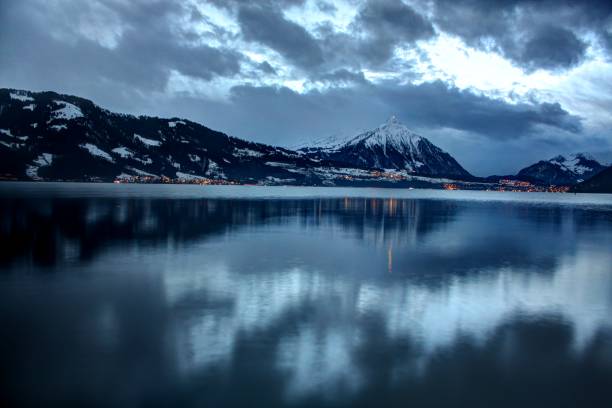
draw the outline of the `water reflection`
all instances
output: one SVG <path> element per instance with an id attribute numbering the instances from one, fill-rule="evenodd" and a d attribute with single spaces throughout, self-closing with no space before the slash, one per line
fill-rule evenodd
<path id="1" fill-rule="evenodd" d="M 98 401 L 100 405 L 351 405 L 608 406 L 612 400 L 612 217 L 608 209 L 505 203 L 357 198 L 297 200 L 149 199 L 105 198 L 6 199 L 1 201 L 0 245 L 2 249 L 0 284 L 0 323 L 8 335 L 0 339 L 2 397 L 9 403 L 30 404 Z"/>

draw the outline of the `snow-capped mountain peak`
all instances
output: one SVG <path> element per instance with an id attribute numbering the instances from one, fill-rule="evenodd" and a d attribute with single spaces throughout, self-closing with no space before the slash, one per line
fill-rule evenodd
<path id="1" fill-rule="evenodd" d="M 565 185 L 569 185 L 577 183 L 587 179 L 597 174 L 606 167 L 597 161 L 593 156 L 587 153 L 576 153 L 567 156 L 561 155 L 556 156 L 548 160 L 544 160 L 527 167 L 521 170 L 517 175 L 527 177 L 548 184 Z"/>
<path id="2" fill-rule="evenodd" d="M 577 175 L 581 175 L 585 173 L 589 173 L 600 167 L 600 165 L 593 156 L 587 153 L 575 153 L 566 157 L 562 155 L 557 156 L 549 160 L 551 163 L 556 164 L 569 171 Z"/>
<path id="3" fill-rule="evenodd" d="M 386 150 L 387 147 L 393 147 L 399 152 L 404 152 L 412 150 L 418 150 L 418 142 L 424 140 L 424 138 L 412 131 L 400 122 L 395 116 L 391 116 L 388 121 L 375 129 L 358 135 L 349 141 L 346 145 L 356 145 L 363 142 L 367 147 L 379 146 Z"/>
<path id="4" fill-rule="evenodd" d="M 414 132 L 404 125 L 393 115 L 384 123 L 372 130 L 363 131 L 356 136 L 352 135 L 334 135 L 314 140 L 308 143 L 302 143 L 297 146 L 295 150 L 301 150 L 305 152 L 316 151 L 322 151 L 331 152 L 340 150 L 349 146 L 355 146 L 359 145 L 363 142 L 366 147 L 381 147 L 384 151 L 388 147 L 392 147 L 401 152 L 418 149 L 418 142 L 426 139 Z"/>
<path id="5" fill-rule="evenodd" d="M 457 163 L 455 159 L 423 137 L 412 131 L 398 120 L 395 116 L 391 116 L 388 121 L 372 130 L 365 131 L 341 143 L 334 143 L 324 147 L 319 146 L 300 149 L 303 154 L 318 160 L 324 159 L 344 163 L 348 165 L 381 169 L 391 169 L 405 171 L 418 175 L 446 177 L 471 178 L 470 174 Z"/>

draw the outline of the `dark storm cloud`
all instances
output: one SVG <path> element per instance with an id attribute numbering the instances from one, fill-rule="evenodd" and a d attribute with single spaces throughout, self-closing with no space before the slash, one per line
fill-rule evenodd
<path id="1" fill-rule="evenodd" d="M 323 61 L 322 51 L 314 37 L 303 27 L 285 18 L 280 10 L 257 6 L 240 6 L 238 12 L 238 19 L 244 38 L 249 41 L 255 41 L 267 46 L 276 51 L 295 65 L 308 68 L 320 65 Z"/>
<path id="2" fill-rule="evenodd" d="M 523 63 L 531 68 L 538 68 L 553 69 L 557 67 L 568 67 L 576 65 L 583 59 L 587 47 L 585 43 L 576 37 L 572 31 L 559 27 L 547 26 L 539 29 L 526 43 L 520 59 Z"/>
<path id="3" fill-rule="evenodd" d="M 112 50 L 115 59 L 134 61 L 143 67 L 143 71 L 149 71 L 152 75 L 167 76 L 170 70 L 176 70 L 186 75 L 207 80 L 215 76 L 231 76 L 239 72 L 241 55 L 235 51 L 221 48 L 216 48 L 194 41 L 199 39 L 197 34 L 178 24 L 175 20 L 189 13 L 193 18 L 197 18 L 199 11 L 183 5 L 181 1 L 156 0 L 158 1 L 133 1 L 124 3 L 107 1 L 101 3 L 114 10 L 121 20 L 121 24 L 126 27 L 116 49 Z M 217 35 L 222 36 L 221 28 L 215 26 Z"/>
<path id="4" fill-rule="evenodd" d="M 380 64 L 385 62 L 391 57 L 396 46 L 402 43 L 412 43 L 417 40 L 429 38 L 435 34 L 431 23 L 403 2 L 391 0 L 368 0 L 366 4 L 361 8 L 353 24 L 353 30 L 357 32 L 362 31 L 367 33 L 367 38 L 359 47 L 360 52 L 371 62 L 375 64 Z"/>
<path id="5" fill-rule="evenodd" d="M 207 111 L 205 123 L 228 131 L 237 136 L 275 144 L 291 145 L 306 140 L 328 135 L 335 131 L 369 129 L 386 120 L 390 115 L 395 114 L 409 126 L 421 129 L 453 129 L 478 135 L 482 138 L 499 141 L 524 139 L 537 133 L 580 133 L 582 129 L 581 119 L 567 112 L 557 103 L 530 103 L 512 104 L 448 86 L 440 81 L 415 85 L 401 85 L 390 83 L 381 86 L 366 83 L 345 87 L 331 88 L 324 92 L 316 91 L 301 94 L 284 87 L 271 87 L 239 86 L 232 89 L 230 102 L 223 106 L 194 106 L 195 111 Z M 232 119 L 240 115 L 240 122 Z"/>
<path id="6" fill-rule="evenodd" d="M 612 53 L 612 29 L 609 31 L 604 31 L 602 35 L 602 41 L 604 46 L 608 51 L 611 55 Z"/>
<path id="7" fill-rule="evenodd" d="M 3 62 L 0 66 L 0 75 L 3 80 L 19 84 L 21 78 L 27 77 L 34 82 L 36 87 L 65 88 L 71 89 L 70 84 L 85 81 L 95 84 L 111 82 L 126 85 L 125 92 L 163 90 L 172 71 L 207 80 L 217 76 L 233 76 L 240 72 L 241 54 L 232 50 L 212 47 L 191 41 L 193 33 L 173 27 L 173 20 L 188 11 L 179 2 L 161 1 L 144 2 L 140 1 L 129 2 L 109 1 L 64 3 L 64 7 L 53 8 L 50 3 L 35 2 L 10 3 L 1 15 L 2 35 L 0 39 L 0 56 Z M 113 46 L 106 45 L 85 36 L 78 28 L 94 24 L 89 29 L 112 30 L 120 31 Z"/>
<path id="8" fill-rule="evenodd" d="M 345 70 L 354 72 L 365 69 L 377 69 L 382 68 L 394 70 L 393 63 L 394 52 L 398 46 L 410 47 L 414 45 L 416 41 L 430 39 L 436 34 L 432 24 L 419 13 L 402 1 L 382 0 L 371 0 L 357 6 L 357 13 L 350 25 L 347 32 L 338 32 L 330 22 L 320 23 L 314 31 L 316 42 L 323 55 L 323 63 L 310 72 L 312 79 L 316 80 L 326 73 L 331 75 L 335 72 Z M 336 10 L 325 8 L 324 12 L 333 14 Z"/>
<path id="9" fill-rule="evenodd" d="M 266 61 L 264 61 L 258 64 L 258 68 L 263 72 L 268 74 L 275 75 L 277 74 L 276 70 L 272 67 L 270 63 Z"/>
<path id="10" fill-rule="evenodd" d="M 368 82 L 362 72 L 356 72 L 350 71 L 346 69 L 340 69 L 335 71 L 322 74 L 315 79 L 328 83 L 331 85 L 362 84 L 364 84 Z"/>
<path id="11" fill-rule="evenodd" d="M 204 0 L 205 3 L 209 3 L 214 5 L 217 7 L 227 9 L 235 9 L 242 6 L 259 6 L 263 8 L 276 9 L 283 9 L 287 7 L 294 6 L 299 6 L 304 4 L 307 0 L 260 0 L 256 1 L 250 0 Z"/>
<path id="12" fill-rule="evenodd" d="M 492 99 L 485 96 L 477 95 L 469 91 L 450 87 L 439 81 L 413 86 L 394 86 L 384 89 L 383 94 L 390 106 L 401 106 L 402 111 L 412 122 L 428 127 L 447 127 L 470 132 L 474 132 L 493 139 L 502 139 L 519 138 L 530 134 L 540 125 L 544 125 L 573 133 L 578 133 L 582 130 L 581 119 L 566 112 L 558 103 L 528 103 L 510 104 L 498 99 Z"/>
<path id="13" fill-rule="evenodd" d="M 435 34 L 432 24 L 404 2 L 395 0 L 370 0 L 359 6 L 358 12 L 350 27 L 350 32 L 338 33 L 328 24 L 322 24 L 312 33 L 299 24 L 286 18 L 282 12 L 286 7 L 304 4 L 303 1 L 276 1 L 267 0 L 255 3 L 239 0 L 220 2 L 214 0 L 213 3 L 235 13 L 245 40 L 259 43 L 266 46 L 282 55 L 288 63 L 306 70 L 306 74 L 316 77 L 323 72 L 341 69 L 356 69 L 382 66 L 392 58 L 395 48 L 399 45 L 413 44 L 415 41 L 430 38 Z M 322 12 L 333 15 L 338 9 L 330 3 L 320 2 L 316 5 Z"/>
<path id="14" fill-rule="evenodd" d="M 509 0 L 501 2 L 493 2 L 486 0 L 434 0 L 434 21 L 443 31 L 457 35 L 464 39 L 469 45 L 498 52 L 529 71 L 537 69 L 553 70 L 570 68 L 582 62 L 586 56 L 587 44 L 578 37 L 577 33 L 584 30 L 593 32 L 599 42 L 605 42 L 605 26 L 611 22 L 612 2 L 607 1 L 537 0 Z"/>

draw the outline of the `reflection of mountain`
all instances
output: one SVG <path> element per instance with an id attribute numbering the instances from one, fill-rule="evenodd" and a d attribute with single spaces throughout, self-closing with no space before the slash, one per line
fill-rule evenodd
<path id="1" fill-rule="evenodd" d="M 341 200 L 329 199 L 297 200 L 192 200 L 86 199 L 82 200 L 62 199 L 29 201 L 17 200 L 3 200 L 0 205 L 4 227 L 0 233 L 0 245 L 7 249 L 0 260 L 4 262 L 26 256 L 41 264 L 53 264 L 65 258 L 89 259 L 109 246 L 122 245 L 167 246 L 170 242 L 180 245 L 208 237 L 214 238 L 235 229 L 288 223 L 296 218 L 305 228 L 329 225 L 347 230 L 371 241 L 384 242 L 394 239 L 413 239 L 448 221 L 454 212 L 454 203 L 427 205 L 420 201 L 388 199 L 346 199 Z"/>
<path id="2" fill-rule="evenodd" d="M 18 342 L 0 342 L 0 391 L 10 399 L 17 394 L 37 405 L 58 405 L 70 395 L 76 403 L 94 394 L 102 405 L 243 405 L 276 406 L 291 403 L 301 406 L 340 405 L 377 406 L 383 394 L 387 405 L 405 406 L 406 400 L 423 407 L 439 402 L 443 406 L 561 406 L 569 401 L 576 406 L 605 406 L 610 400 L 612 322 L 611 220 L 609 212 L 560 207 L 425 200 L 346 199 L 333 200 L 216 200 L 58 199 L 50 201 L 0 201 L 2 248 L 12 245 L 0 286 L 0 322 Z M 54 274 L 26 274 L 21 268 L 32 261 L 55 264 Z M 42 382 L 50 385 L 33 394 L 24 392 Z M 53 242 L 52 250 L 35 249 L 39 242 Z M 74 378 L 81 378 L 78 395 L 73 397 Z"/>
<path id="3" fill-rule="evenodd" d="M 340 199 L 270 200 L 185 199 L 181 200 L 108 198 L 84 199 L 57 198 L 46 200 L 3 199 L 0 203 L 1 216 L 0 245 L 8 250 L 3 252 L 0 261 L 5 263 L 20 259 L 30 259 L 39 264 L 53 265 L 67 261 L 89 260 L 114 247 L 148 247 L 152 249 L 179 248 L 206 239 L 220 239 L 241 229 L 252 231 L 281 227 L 306 232 L 322 229 L 362 240 L 368 245 L 384 250 L 395 271 L 421 269 L 443 273 L 450 269 L 470 270 L 510 263 L 547 269 L 552 268 L 558 253 L 572 247 L 575 230 L 566 228 L 569 222 L 588 232 L 600 218 L 609 221 L 605 212 L 600 213 L 559 207 L 542 208 L 508 204 L 502 206 L 458 201 L 358 198 Z M 263 245 L 258 251 L 274 259 L 268 252 L 275 248 Z M 538 235 L 523 233 L 537 227 Z M 293 251 L 300 248 L 288 246 L 284 251 Z M 321 254 L 329 252 L 327 247 L 317 251 Z M 569 236 L 558 240 L 560 232 Z M 330 252 L 328 257 L 333 258 L 338 254 Z"/>

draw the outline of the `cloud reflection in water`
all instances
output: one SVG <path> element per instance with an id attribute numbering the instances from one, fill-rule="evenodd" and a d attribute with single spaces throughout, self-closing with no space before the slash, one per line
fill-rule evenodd
<path id="1" fill-rule="evenodd" d="M 56 199 L 45 202 L 4 201 L 1 244 L 12 249 L 3 255 L 2 322 L 23 345 L 2 345 L 1 355 L 13 354 L 1 377 L 11 375 L 12 395 L 20 395 L 39 381 L 54 383 L 55 388 L 27 397 L 44 401 L 81 400 L 94 394 L 108 398 L 100 381 L 116 375 L 112 404 L 162 401 L 192 405 L 197 402 L 240 404 L 250 401 L 271 405 L 324 403 L 371 405 L 384 394 L 391 405 L 414 401 L 427 405 L 442 393 L 477 406 L 534 403 L 553 404 L 569 396 L 594 405 L 611 399 L 603 386 L 612 373 L 612 252 L 612 215 L 604 210 L 522 204 L 380 199 L 246 200 L 148 200 L 110 199 Z M 534 387 L 540 392 L 499 399 L 503 389 Z M 35 376 L 27 373 L 33 368 L 21 358 L 26 355 L 45 365 Z M 79 363 L 85 360 L 92 375 L 82 380 Z M 70 386 L 80 382 L 81 395 Z M 578 385 L 586 393 L 575 396 Z"/>

